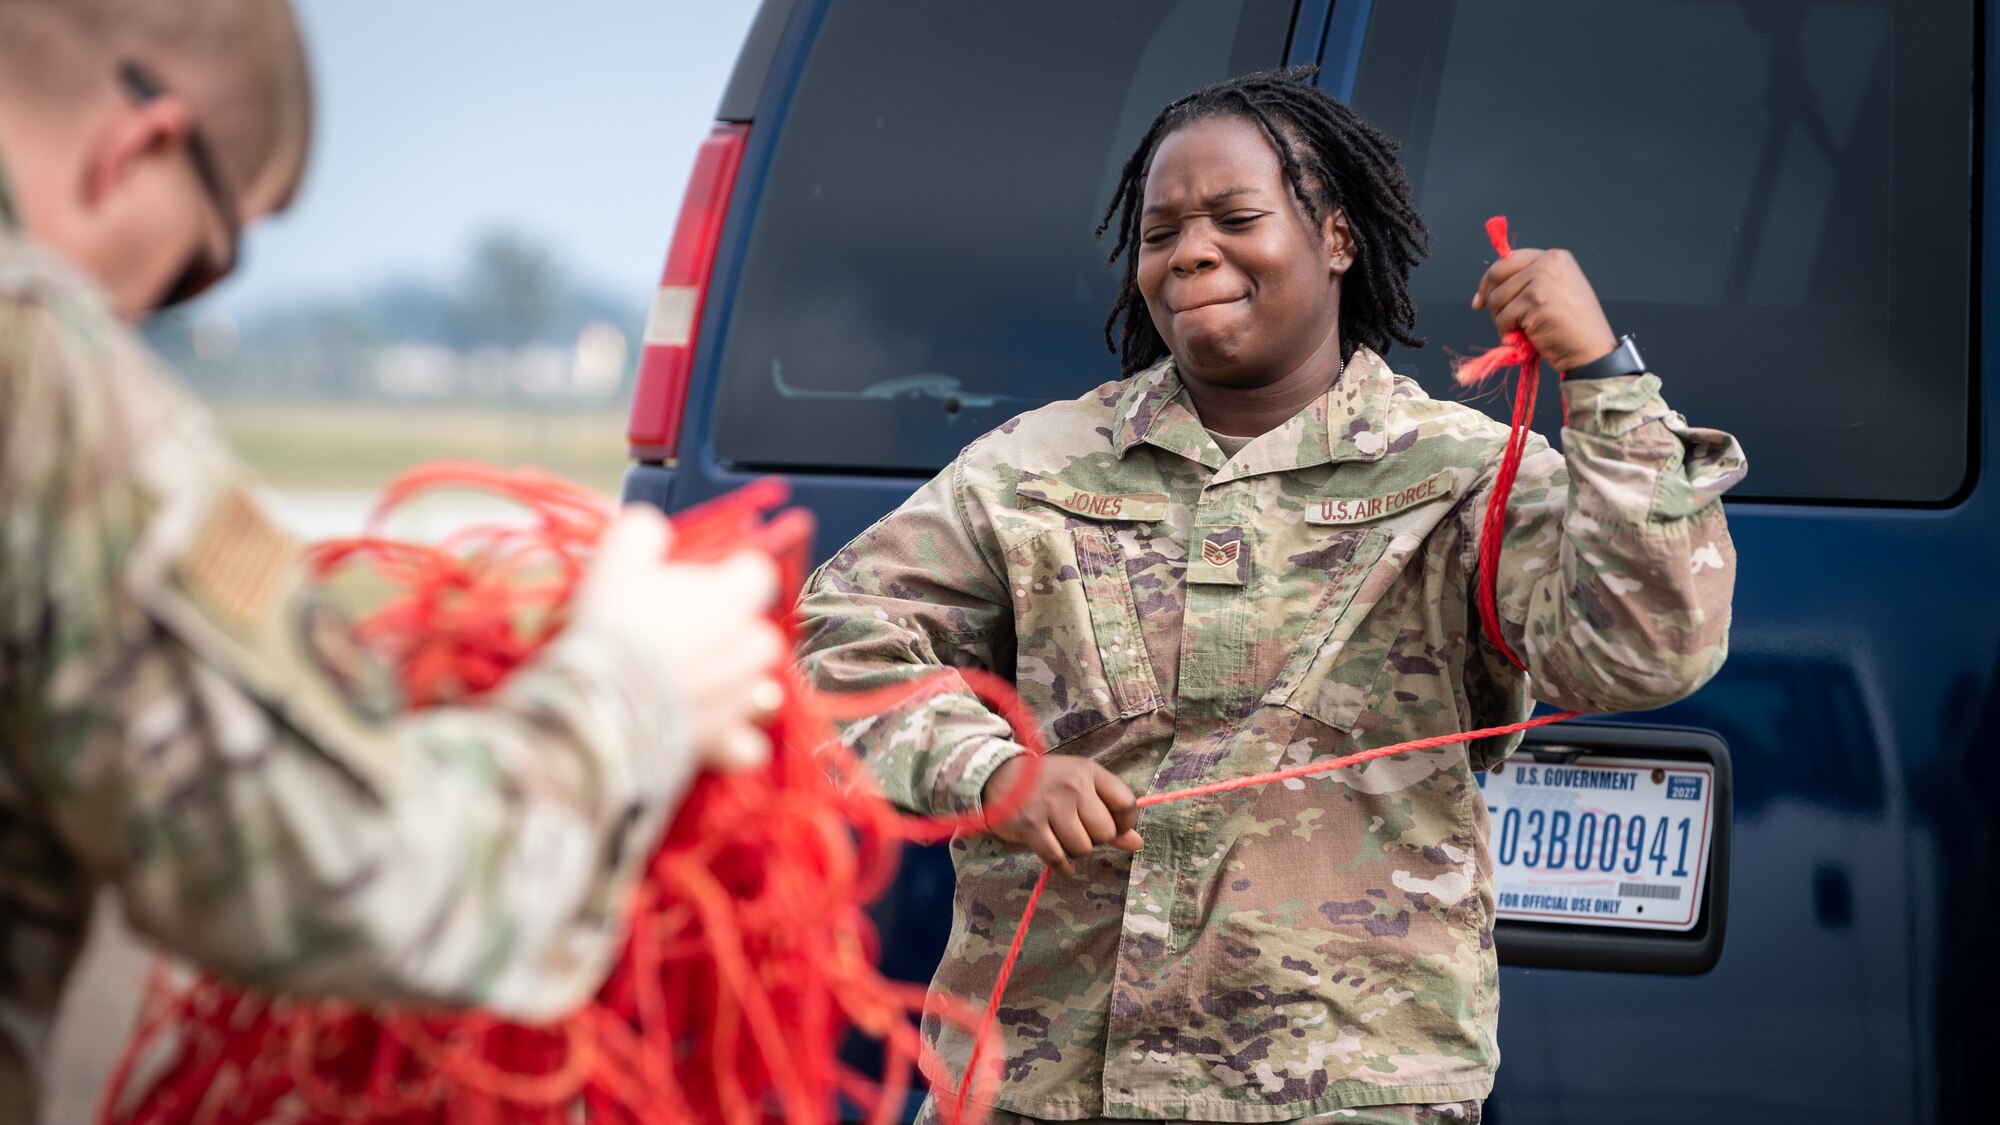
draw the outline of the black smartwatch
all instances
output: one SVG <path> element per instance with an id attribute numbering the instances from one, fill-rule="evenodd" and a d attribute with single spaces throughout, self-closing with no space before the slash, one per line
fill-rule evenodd
<path id="1" fill-rule="evenodd" d="M 1563 374 L 1564 380 L 1599 379 L 1620 376 L 1640 374 L 1647 370 L 1631 334 L 1621 336 L 1618 346 L 1607 355 L 1579 366 Z"/>

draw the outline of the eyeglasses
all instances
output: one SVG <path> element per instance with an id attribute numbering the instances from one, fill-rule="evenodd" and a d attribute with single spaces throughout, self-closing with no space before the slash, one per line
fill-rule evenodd
<path id="1" fill-rule="evenodd" d="M 231 272 L 239 262 L 241 230 L 237 205 L 211 149 L 197 126 L 191 124 L 185 136 L 185 147 L 198 178 L 229 235 L 226 253 L 218 254 L 206 243 L 198 250 L 165 293 L 153 306 L 157 310 L 178 305 L 202 293 Z M 164 96 L 166 87 L 136 63 L 125 62 L 118 65 L 118 80 L 135 102 L 142 105 Z"/>

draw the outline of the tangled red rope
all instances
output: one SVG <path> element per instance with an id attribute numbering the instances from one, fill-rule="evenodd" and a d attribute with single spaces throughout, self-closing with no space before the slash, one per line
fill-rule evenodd
<path id="1" fill-rule="evenodd" d="M 132 1125 L 372 1122 L 568 1123 L 581 1111 L 593 1123 L 833 1121 L 841 1098 L 878 1123 L 900 1119 L 922 1042 L 910 1017 L 924 1007 L 924 989 L 881 977 L 873 965 L 876 936 L 864 909 L 890 882 L 903 841 L 933 841 L 984 827 L 982 818 L 916 819 L 895 812 L 835 733 L 834 722 L 896 707 L 922 694 L 969 687 L 1013 724 L 1024 744 L 1039 753 L 1035 721 L 999 678 L 968 670 L 890 691 L 827 698 L 788 683 L 788 700 L 771 727 L 774 756 L 768 770 L 703 777 L 678 812 L 629 907 L 630 934 L 608 980 L 589 1004 L 550 1026 L 522 1026 L 487 1013 L 401 1011 L 312 998 L 263 996 L 209 974 L 183 980 L 157 969 L 135 1038 L 105 1091 L 98 1120 Z M 412 472 L 388 489 L 364 537 L 320 545 L 310 560 L 320 575 L 364 564 L 396 592 L 358 625 L 358 635 L 392 656 L 414 707 L 465 702 L 494 687 L 556 635 L 611 511 L 599 498 L 547 474 L 444 462 Z M 782 481 L 763 481 L 676 519 L 671 557 L 702 561 L 753 548 L 779 559 L 788 590 L 797 587 L 809 558 L 810 517 L 795 510 L 768 517 L 789 495 Z M 443 488 L 477 488 L 507 497 L 531 515 L 529 523 L 482 525 L 427 546 L 386 538 L 383 523 L 401 505 Z M 882 1041 L 887 1064 L 880 1082 L 842 1066 L 835 1049 L 850 1028 Z M 977 1017 L 970 1005 L 940 996 L 930 1011 L 972 1030 Z M 1026 797 L 1027 781 L 993 810 L 1004 815 Z"/>
<path id="2" fill-rule="evenodd" d="M 923 695 L 969 688 L 1008 721 L 1032 756 L 1043 752 L 1034 718 L 1002 679 L 961 669 L 912 685 L 855 695 L 822 696 L 793 678 L 771 731 L 775 755 L 768 770 L 703 778 L 675 817 L 629 907 L 630 933 L 610 976 L 591 1002 L 551 1026 L 522 1026 L 483 1012 L 414 1012 L 302 997 L 265 997 L 212 975 L 155 971 L 138 1031 L 99 1103 L 101 1125 L 254 1125 L 259 1122 L 508 1125 L 591 1123 L 831 1122 L 842 1098 L 877 1123 L 898 1119 L 924 1046 L 910 1017 L 926 1007 L 924 989 L 883 978 L 872 964 L 877 939 L 864 908 L 888 886 L 903 841 L 936 841 L 1008 818 L 1034 787 L 1033 769 L 977 816 L 933 819 L 900 815 L 883 799 L 858 756 L 836 736 L 836 722 L 882 713 Z M 491 689 L 557 635 L 610 511 L 597 497 L 545 473 L 444 462 L 405 475 L 385 495 L 365 536 L 317 547 L 313 565 L 322 574 L 364 563 L 397 592 L 359 624 L 360 635 L 393 656 L 413 707 L 461 703 Z M 778 513 L 788 489 L 766 480 L 676 518 L 672 557 L 713 560 L 745 547 L 771 553 L 794 590 L 805 574 L 812 520 L 800 511 Z M 1512 364 L 1523 368 L 1508 445 L 1484 520 L 1480 609 L 1488 635 L 1519 666 L 1500 633 L 1493 592 L 1506 505 L 1525 445 L 1539 357 L 1519 332 L 1458 372 L 1467 385 Z M 1044 868 L 1031 893 L 982 1015 L 960 997 L 931 996 L 928 1011 L 973 1032 L 971 1055 L 945 1120 L 978 1125 L 999 1075 L 986 1062 L 998 1009 L 1049 876 Z M 529 524 L 476 526 L 429 546 L 384 536 L 390 513 L 439 488 L 494 491 L 532 514 Z M 1141 797 L 1141 808 L 1338 770 L 1383 757 L 1513 733 L 1575 717 L 1567 712 L 1480 730 L 1413 740 L 1288 769 Z M 835 1048 L 850 1029 L 882 1041 L 886 1067 L 879 1081 L 843 1066 Z M 1504 217 L 1487 223 L 1498 253 L 1508 255 Z"/>

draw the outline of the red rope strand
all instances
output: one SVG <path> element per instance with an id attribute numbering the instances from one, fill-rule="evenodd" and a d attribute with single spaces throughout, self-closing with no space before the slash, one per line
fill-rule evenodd
<path id="1" fill-rule="evenodd" d="M 1142 808 L 1188 800 L 1339 770 L 1385 757 L 1519 732 L 1578 717 L 1576 712 L 1561 712 L 1495 727 L 1412 740 L 1300 766 L 1139 797 L 1137 804 Z M 1016 966 L 1026 933 L 1049 880 L 1049 869 L 1045 867 L 1033 888 L 1008 951 L 1000 967 L 986 1013 L 976 1034 L 967 1069 L 968 1076 L 975 1072 L 1008 983 Z M 953 1121 L 962 1120 L 971 1083 L 963 1081 L 954 1103 Z"/>
<path id="2" fill-rule="evenodd" d="M 1457 366 L 1454 377 L 1461 386 L 1473 386 L 1512 365 L 1520 368 L 1508 438 L 1483 517 L 1479 553 L 1478 607 L 1485 635 L 1510 663 L 1526 672 L 1527 666 L 1506 641 L 1498 608 L 1496 591 L 1509 499 L 1521 465 L 1532 422 L 1539 381 L 1540 355 L 1522 331 L 1514 330 L 1507 333 L 1501 344 Z M 1511 255 L 1506 217 L 1493 215 L 1484 226 L 1497 255 L 1503 259 Z"/>

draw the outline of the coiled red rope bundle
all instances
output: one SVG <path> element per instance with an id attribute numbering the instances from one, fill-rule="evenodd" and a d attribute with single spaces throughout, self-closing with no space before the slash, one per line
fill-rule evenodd
<path id="1" fill-rule="evenodd" d="M 874 1121 L 900 1120 L 921 1044 L 910 1016 L 924 1007 L 924 989 L 881 977 L 873 965 L 876 936 L 864 909 L 892 880 L 901 844 L 980 829 L 983 820 L 907 818 L 884 800 L 832 724 L 969 684 L 1039 753 L 1035 723 L 1003 681 L 968 670 L 895 691 L 836 697 L 815 696 L 794 682 L 771 730 L 774 755 L 768 770 L 703 777 L 676 815 L 630 907 L 630 939 L 595 1000 L 551 1026 L 521 1026 L 482 1012 L 404 1012 L 312 998 L 266 997 L 205 973 L 185 980 L 156 969 L 138 1031 L 101 1102 L 99 1121 L 127 1125 L 367 1122 L 385 1125 L 594 1122 L 830 1122 L 842 1098 Z M 359 635 L 392 656 L 414 707 L 458 703 L 491 689 L 556 635 L 611 510 L 595 496 L 544 473 L 447 462 L 413 471 L 390 487 L 364 537 L 319 546 L 311 562 L 323 576 L 348 565 L 370 566 L 396 593 L 358 624 Z M 749 547 L 779 559 L 788 591 L 798 585 L 809 557 L 810 518 L 797 510 L 771 515 L 788 497 L 782 481 L 763 481 L 676 519 L 671 557 L 704 561 Z M 528 523 L 480 525 L 430 545 L 388 539 L 380 531 L 391 512 L 428 492 L 470 488 L 499 494 L 530 514 Z M 879 1080 L 843 1067 L 835 1049 L 850 1028 L 882 1041 L 887 1067 Z M 977 1016 L 969 1004 L 939 996 L 930 1012 L 973 1029 Z M 1005 815 L 1027 792 L 1026 782 L 992 811 Z"/>

